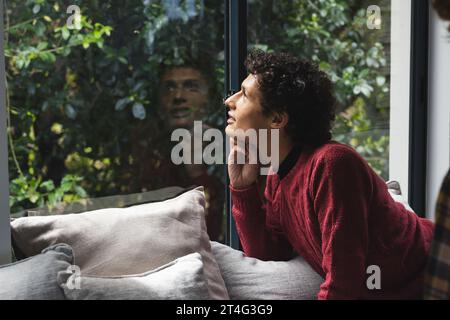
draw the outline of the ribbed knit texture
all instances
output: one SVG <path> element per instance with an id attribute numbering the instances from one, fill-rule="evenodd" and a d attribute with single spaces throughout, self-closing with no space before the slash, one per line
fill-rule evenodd
<path id="1" fill-rule="evenodd" d="M 395 202 L 388 192 L 386 184 L 352 148 L 335 142 L 331 142 L 318 148 L 303 147 L 299 159 L 286 176 L 281 179 L 275 174 L 268 177 L 263 200 L 256 184 L 244 190 L 237 190 L 230 187 L 233 201 L 233 213 L 244 252 L 249 256 L 265 260 L 288 260 L 295 253 L 300 255 L 325 279 L 318 294 L 319 299 L 420 299 L 422 294 L 424 270 L 433 234 L 433 223 L 407 210 L 402 204 Z M 378 265 L 381 271 L 381 290 L 368 290 L 367 280 L 371 274 L 367 274 L 367 266 Z"/>

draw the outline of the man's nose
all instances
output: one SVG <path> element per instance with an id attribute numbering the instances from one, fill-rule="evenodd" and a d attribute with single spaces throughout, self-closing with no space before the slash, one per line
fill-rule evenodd
<path id="1" fill-rule="evenodd" d="M 174 98 L 177 99 L 184 99 L 184 92 L 181 88 L 177 88 L 174 93 Z"/>
<path id="2" fill-rule="evenodd" d="M 182 94 L 178 94 L 173 97 L 173 102 L 175 105 L 183 103 L 187 101 L 183 96 Z"/>
<path id="3" fill-rule="evenodd" d="M 235 95 L 237 94 L 233 93 L 232 94 L 228 96 L 228 97 L 224 99 L 224 104 L 227 108 L 234 109 L 235 107 Z"/>

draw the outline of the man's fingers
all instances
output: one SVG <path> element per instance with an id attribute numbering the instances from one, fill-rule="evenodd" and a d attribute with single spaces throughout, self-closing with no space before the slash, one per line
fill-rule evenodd
<path id="1" fill-rule="evenodd" d="M 247 159 L 248 157 L 244 148 L 241 147 L 236 145 L 237 146 L 233 146 L 230 151 L 229 163 L 232 164 L 243 164 L 247 163 Z"/>

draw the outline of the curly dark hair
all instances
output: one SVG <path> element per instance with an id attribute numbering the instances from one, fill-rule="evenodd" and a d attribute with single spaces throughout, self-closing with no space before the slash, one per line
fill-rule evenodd
<path id="1" fill-rule="evenodd" d="M 306 60 L 300 59 L 286 53 L 267 53 L 260 50 L 251 51 L 246 60 L 245 65 L 249 73 L 256 76 L 262 97 L 261 102 L 263 113 L 267 115 L 277 112 L 286 112 L 290 118 L 285 130 L 295 142 L 315 146 L 321 145 L 332 139 L 331 130 L 335 119 L 336 101 L 333 84 L 328 76 L 313 63 Z"/>

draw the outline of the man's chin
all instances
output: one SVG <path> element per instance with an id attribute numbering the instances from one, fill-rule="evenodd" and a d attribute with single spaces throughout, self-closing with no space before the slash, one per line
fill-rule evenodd
<path id="1" fill-rule="evenodd" d="M 189 129 L 193 126 L 193 122 L 191 119 L 181 118 L 177 119 L 171 118 L 169 124 L 172 129 L 173 130 L 181 128 Z"/>
<path id="2" fill-rule="evenodd" d="M 250 133 L 248 132 L 254 129 L 243 129 L 236 126 L 235 123 L 231 123 L 233 124 L 229 124 L 225 129 L 225 133 L 230 137 L 244 137 L 248 134 Z"/>
<path id="3" fill-rule="evenodd" d="M 236 135 L 234 127 L 232 125 L 228 125 L 225 129 L 225 132 L 227 136 L 232 137 Z"/>

